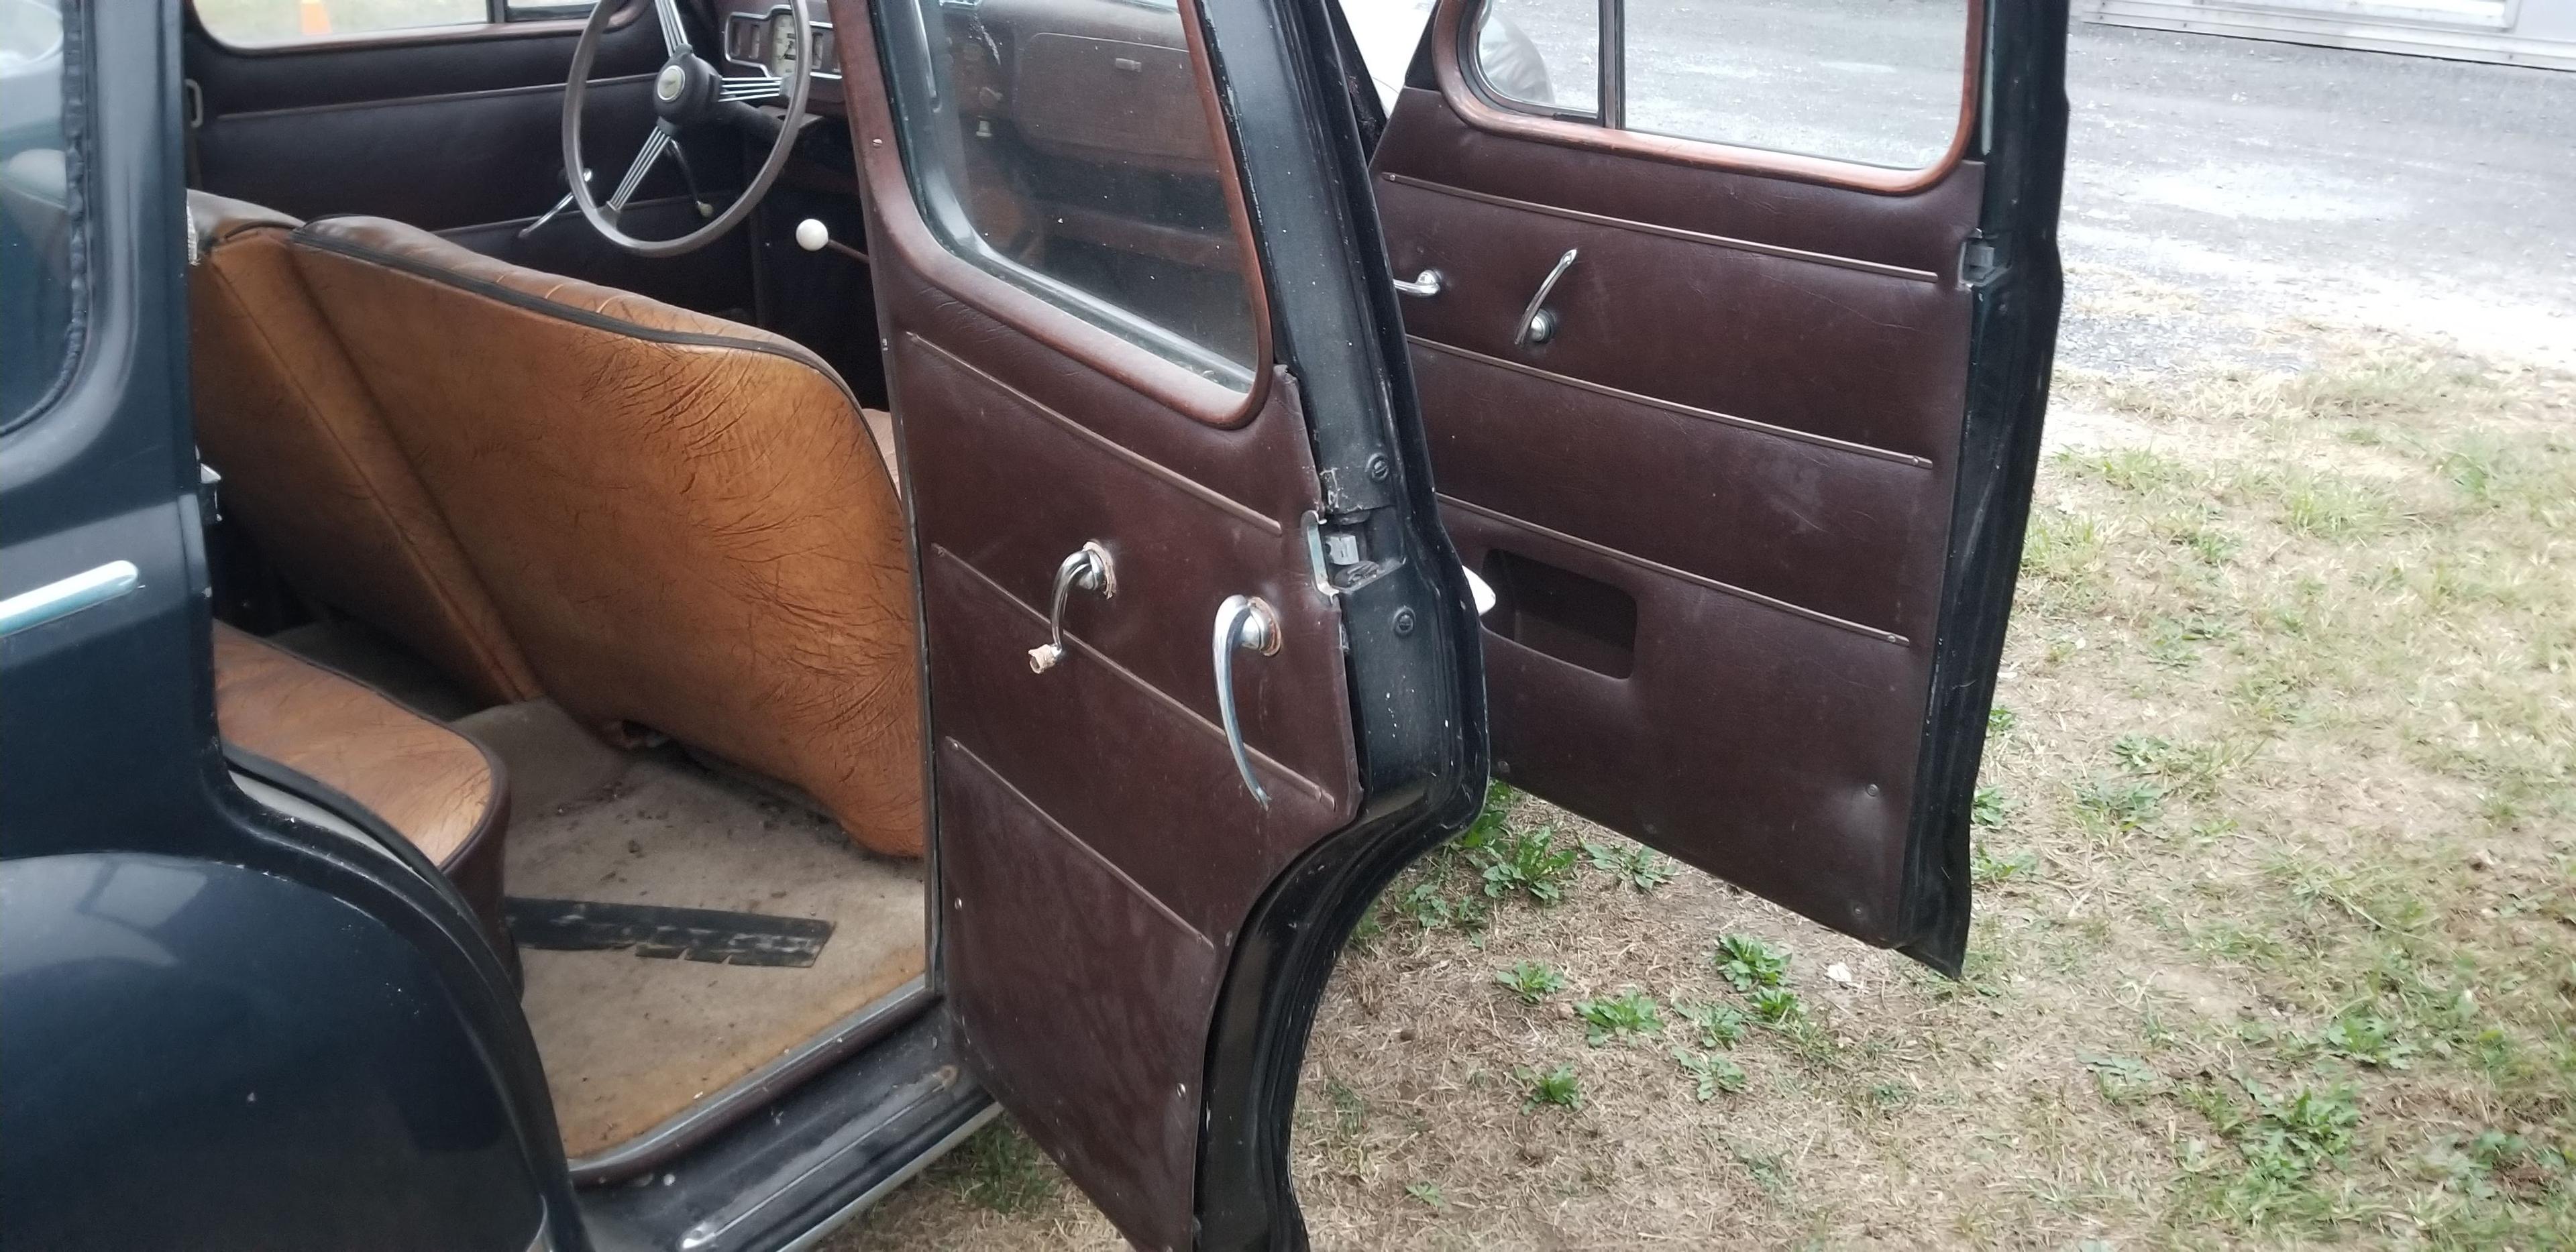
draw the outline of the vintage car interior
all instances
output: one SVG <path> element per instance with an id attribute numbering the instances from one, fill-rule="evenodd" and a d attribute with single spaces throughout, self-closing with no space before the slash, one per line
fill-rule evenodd
<path id="1" fill-rule="evenodd" d="M 650 5 L 517 24 L 470 42 L 428 31 L 243 45 L 192 13 L 185 56 L 204 111 L 191 120 L 190 299 L 197 442 L 216 494 L 219 725 L 244 786 L 297 812 L 349 808 L 398 830 L 455 879 L 515 963 L 577 1180 L 609 1182 L 665 1160 L 796 1075 L 863 1044 L 924 991 L 926 911 L 919 631 L 896 445 L 837 45 L 824 10 L 730 2 Z M 963 226 L 985 248 L 1075 289 L 1123 293 L 1127 306 L 1098 313 L 1201 381 L 1220 407 L 1251 393 L 1261 333 L 1177 8 L 1125 0 L 992 0 L 939 12 L 963 53 L 942 75 L 962 106 L 944 144 Z M 583 150 L 633 165 L 573 202 L 554 143 L 565 112 L 580 116 Z M 1096 569 L 1043 560 L 1023 605 L 1117 592 L 1107 555 Z M 1002 590 L 958 557 L 932 544 L 930 580 L 984 598 Z M 959 396 L 1000 384 L 914 337 Z M 656 99 L 665 62 L 703 74 Z M 1123 112 L 1081 105 L 1104 87 L 1122 92 Z M 1283 805 L 1330 814 L 1330 795 Z"/>
<path id="2" fill-rule="evenodd" d="M 992 1094 L 1140 1246 L 1259 1244 L 1285 1191 L 1286 1125 L 1224 1122 L 1293 1099 L 1297 1053 L 1333 950 L 1401 861 L 1392 832 L 1468 820 L 1488 726 L 1495 774 L 1834 927 L 1956 972 L 1968 925 L 1967 814 L 2027 501 L 2055 317 L 2053 76 L 1980 91 L 1991 32 L 1984 0 L 1929 6 L 1925 62 L 1904 71 L 1912 149 L 1823 155 L 1760 135 L 1667 132 L 1612 59 L 1559 61 L 1490 0 L 1442 0 L 1391 108 L 1354 72 L 1348 108 L 1228 112 L 1311 88 L 1261 6 L 1189 0 L 188 0 L 181 20 L 189 358 L 221 762 L 250 797 L 315 829 L 415 850 L 483 980 L 514 983 L 573 1181 L 644 1226 L 666 1167 L 938 1008 L 941 1035 L 904 1083 Z M 33 149 L 0 167 L 0 214 L 12 245 L 61 237 L 81 171 Z M 767 1144 L 723 1196 L 792 1194 L 837 1140 Z M 684 1215 L 685 1247 L 755 1246 L 792 1220 L 722 1201 Z M 1263 1198 L 1212 1213 L 1193 1206 L 1215 1185 Z M 395 8 L 431 18 L 335 28 Z"/>

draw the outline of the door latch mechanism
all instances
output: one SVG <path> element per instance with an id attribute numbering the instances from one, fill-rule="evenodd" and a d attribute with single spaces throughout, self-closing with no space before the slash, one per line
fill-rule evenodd
<path id="1" fill-rule="evenodd" d="M 1224 733 L 1238 771 L 1256 803 L 1266 809 L 1270 798 L 1253 771 L 1242 732 L 1238 708 L 1234 697 L 1233 659 L 1238 650 L 1273 656 L 1281 647 L 1281 634 L 1276 613 L 1264 600 L 1235 594 L 1222 601 L 1215 615 L 1212 653 L 1217 699 Z"/>
<path id="2" fill-rule="evenodd" d="M 1077 588 L 1096 593 L 1104 599 L 1115 599 L 1116 587 L 1113 560 L 1105 547 L 1094 539 L 1061 560 L 1054 577 L 1049 615 L 1050 641 L 1027 652 L 1031 672 L 1043 674 L 1060 662 L 1065 653 L 1063 621 L 1070 593 Z"/>

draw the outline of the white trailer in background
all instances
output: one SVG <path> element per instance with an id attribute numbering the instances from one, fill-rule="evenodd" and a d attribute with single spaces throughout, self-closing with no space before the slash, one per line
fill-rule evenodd
<path id="1" fill-rule="evenodd" d="M 2576 0 L 2075 0 L 2076 15 L 2103 24 L 2240 37 L 2433 57 L 2576 71 Z"/>

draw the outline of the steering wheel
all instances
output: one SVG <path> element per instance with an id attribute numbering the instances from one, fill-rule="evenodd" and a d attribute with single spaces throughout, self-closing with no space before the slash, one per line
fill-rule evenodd
<path id="1" fill-rule="evenodd" d="M 654 15 L 662 30 L 667 57 L 652 83 L 656 120 L 639 153 L 604 206 L 591 194 L 581 153 L 581 120 L 590 71 L 609 18 L 624 6 L 608 3 L 595 5 L 576 42 L 564 96 L 560 139 L 571 201 L 600 236 L 626 250 L 647 257 L 675 257 L 706 246 L 742 222 L 770 188 L 786 162 L 805 115 L 809 91 L 813 29 L 803 0 L 791 0 L 783 7 L 793 15 L 795 50 L 788 79 L 765 74 L 727 78 L 696 55 L 680 21 L 679 0 L 654 0 Z M 756 137 L 773 137 L 769 154 L 744 190 L 724 211 L 686 235 L 666 240 L 642 240 L 624 233 L 617 220 L 654 165 L 677 148 L 682 128 L 708 122 L 728 122 Z M 751 102 L 784 98 L 786 115 L 782 123 L 753 106 Z"/>

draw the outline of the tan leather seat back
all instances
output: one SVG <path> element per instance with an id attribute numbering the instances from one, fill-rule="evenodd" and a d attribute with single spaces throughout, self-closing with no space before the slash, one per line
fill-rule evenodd
<path id="1" fill-rule="evenodd" d="M 200 452 L 224 477 L 222 504 L 258 541 L 264 554 L 298 590 L 382 629 L 491 702 L 513 702 L 538 694 L 532 670 L 504 629 L 500 615 L 328 325 L 315 308 L 286 243 L 295 220 L 252 205 L 191 191 L 188 198 L 203 260 L 190 275 L 193 404 Z"/>
<path id="2" fill-rule="evenodd" d="M 867 848 L 907 856 L 921 852 L 923 812 L 914 604 L 905 535 L 894 490 L 853 397 L 831 369 L 791 340 L 633 295 L 511 266 L 389 220 L 339 217 L 307 224 L 291 237 L 296 265 L 551 698 L 610 735 L 636 724 L 805 790 Z"/>

